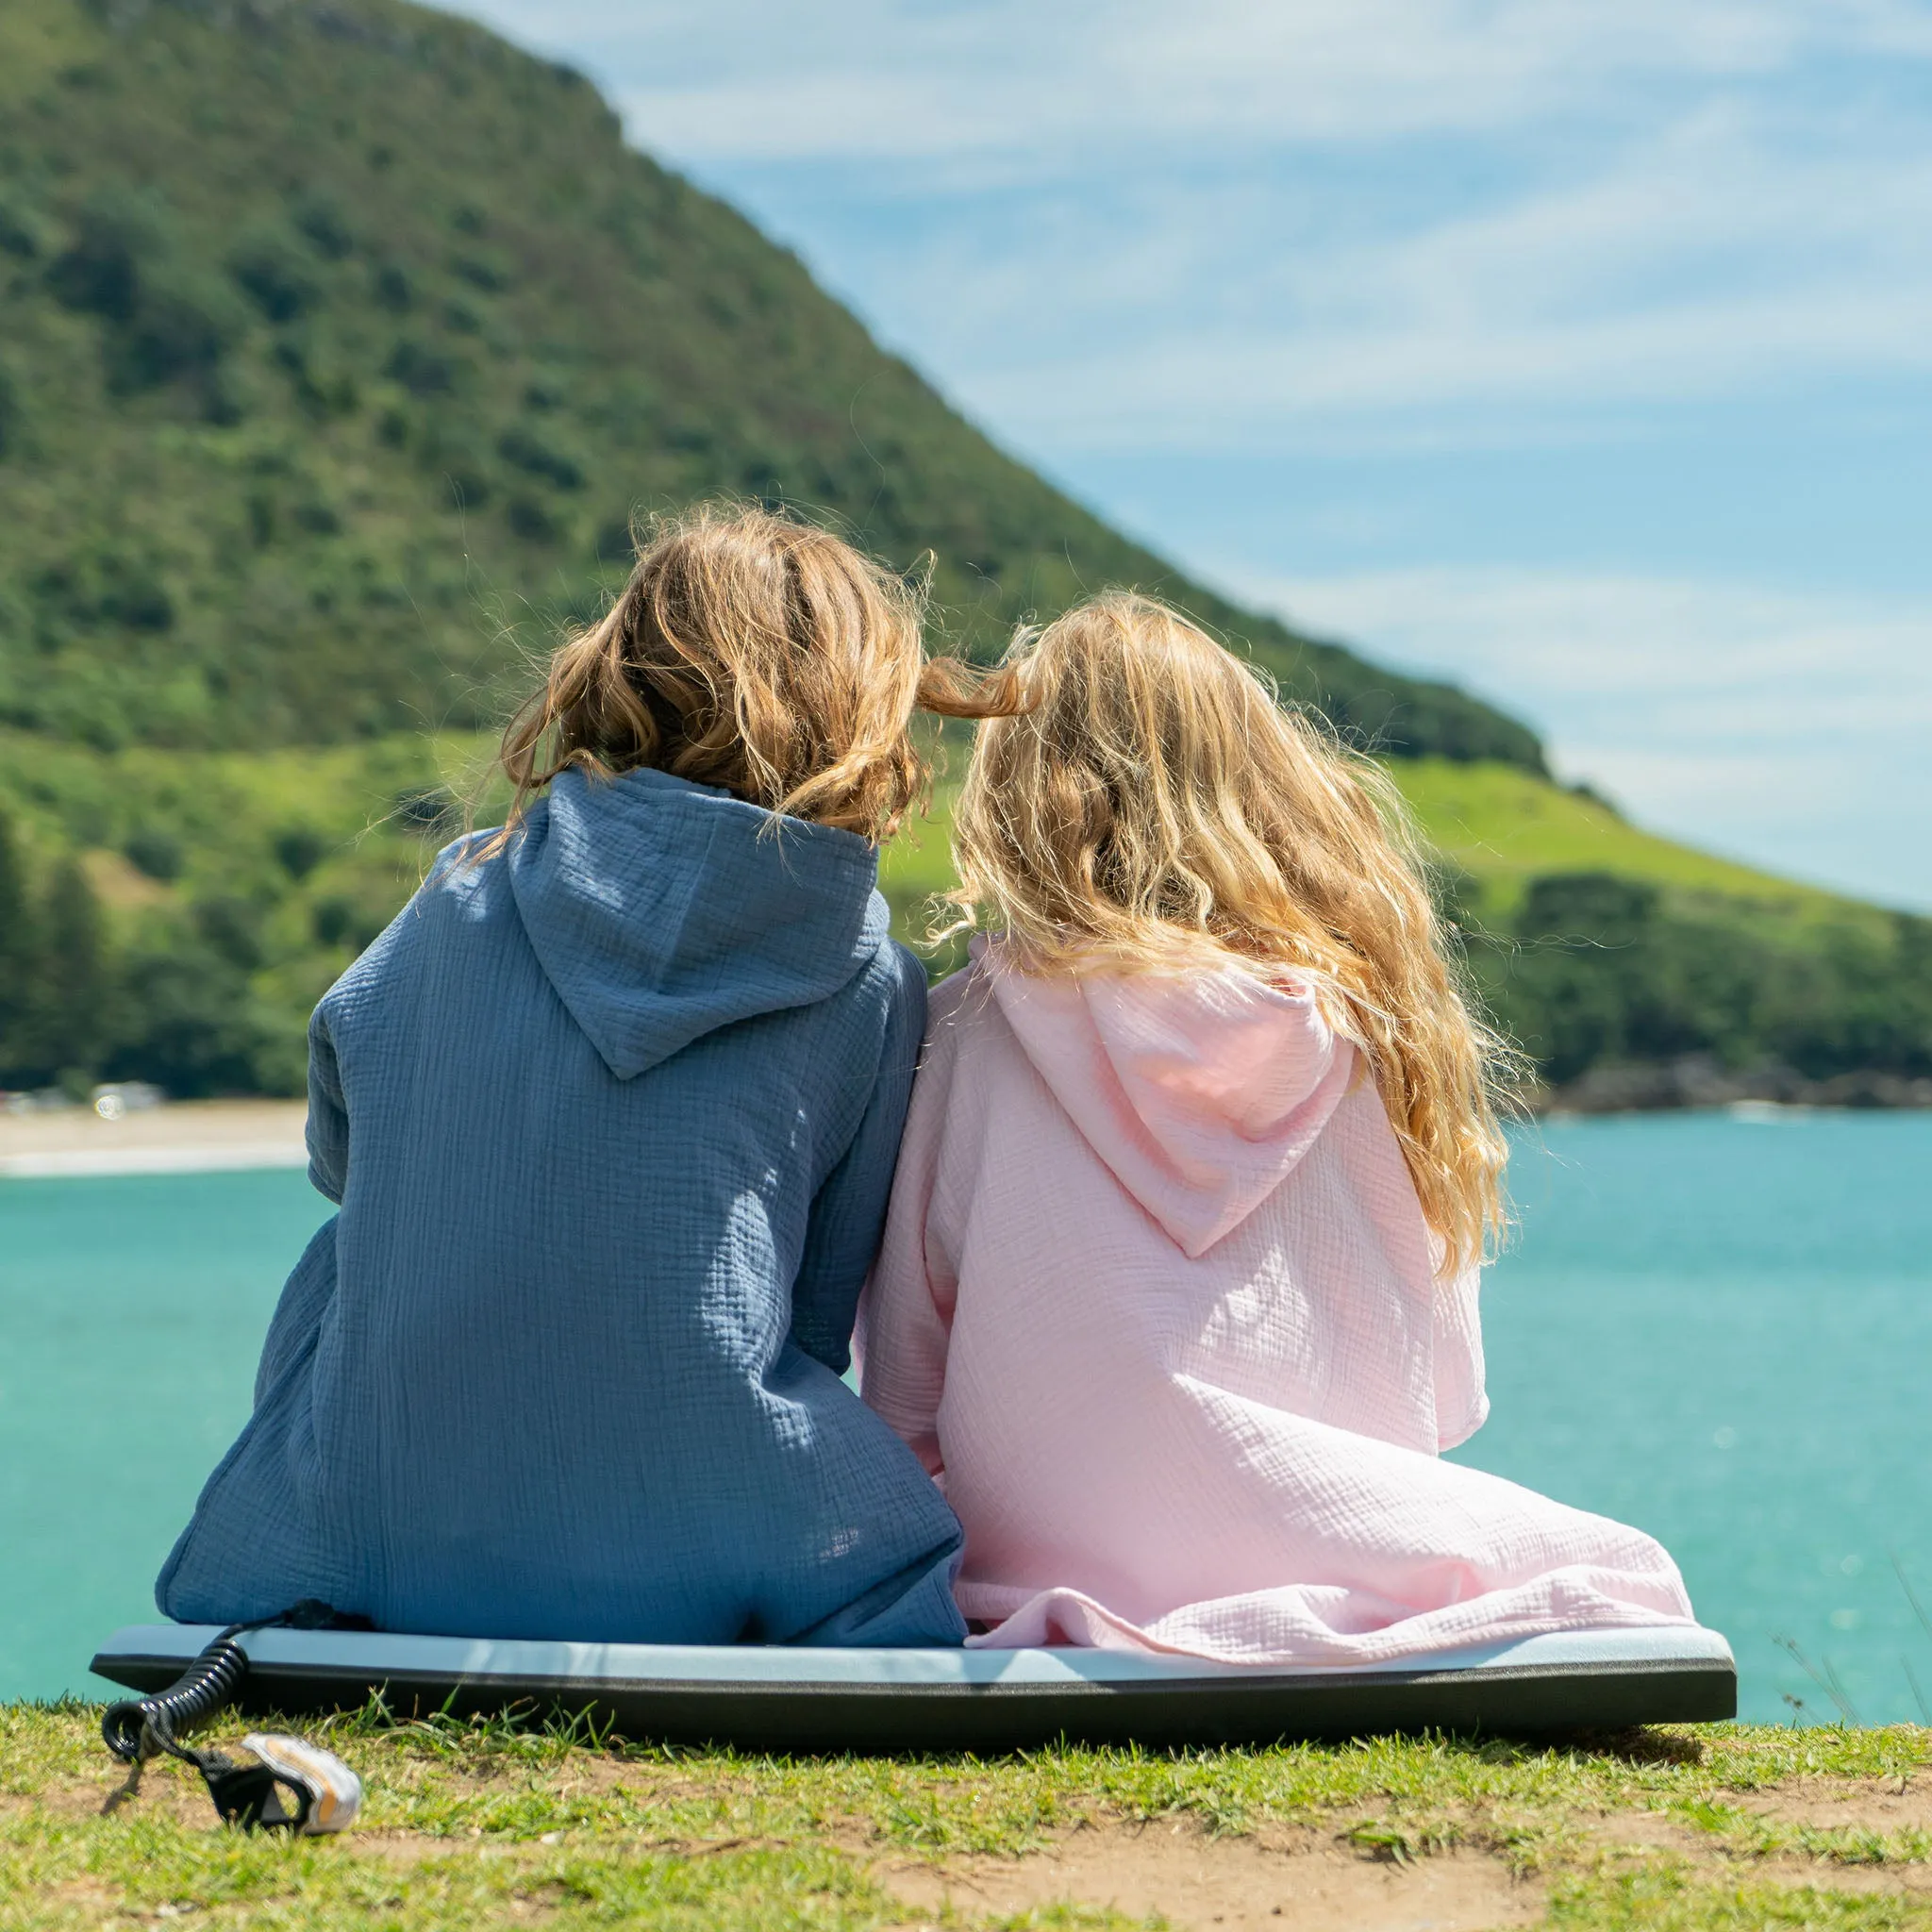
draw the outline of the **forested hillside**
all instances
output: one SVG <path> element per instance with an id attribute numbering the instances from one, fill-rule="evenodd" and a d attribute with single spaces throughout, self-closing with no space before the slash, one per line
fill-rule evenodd
<path id="1" fill-rule="evenodd" d="M 391 913 L 453 816 L 489 726 L 560 624 L 592 613 L 626 566 L 633 518 L 709 492 L 745 493 L 833 522 L 900 569 L 931 568 L 940 641 L 983 654 L 1018 620 L 1110 582 L 1133 582 L 1189 607 L 1353 736 L 1419 774 L 1424 758 L 1549 792 L 1540 745 L 1524 726 L 1455 689 L 1399 677 L 1231 606 L 1124 539 L 991 444 L 739 215 L 631 149 L 591 86 L 463 23 L 389 0 L 8 0 L 0 9 L 0 1088 L 141 1074 L 183 1093 L 294 1087 L 307 1007 Z M 1908 941 L 1853 908 L 1883 974 L 1907 971 Z M 1598 1029 L 1596 1059 L 1644 1057 L 1640 1035 Z M 1746 948 L 1790 950 L 1776 918 Z M 1892 1041 L 1886 1066 L 1920 1066 Z M 1755 1035 L 1731 1056 L 1775 1050 Z"/>

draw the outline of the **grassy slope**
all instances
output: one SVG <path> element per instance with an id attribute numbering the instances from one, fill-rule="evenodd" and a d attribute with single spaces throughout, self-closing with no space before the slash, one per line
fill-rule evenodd
<path id="1" fill-rule="evenodd" d="M 1182 1837 L 1195 1855 L 1169 1911 L 1191 1924 L 1200 1876 L 1254 1839 L 1280 1859 L 1263 1884 L 1292 1902 L 1315 1874 L 1399 1913 L 1427 1872 L 1374 1879 L 1370 1862 L 1476 1861 L 1499 1881 L 1510 1918 L 1583 1931 L 1744 1932 L 1796 1926 L 1859 1932 L 1932 1925 L 1931 1843 L 1912 1780 L 1932 1758 L 1932 1732 L 1702 1727 L 1566 1748 L 1429 1740 L 1171 1756 L 1062 1750 L 1003 1760 L 750 1760 L 724 1754 L 632 1751 L 561 1736 L 437 1724 L 394 1730 L 366 1717 L 338 1721 L 327 1740 L 358 1765 L 370 1790 L 363 1824 L 344 1840 L 288 1842 L 212 1828 L 198 1781 L 165 1760 L 118 1816 L 97 1815 L 114 1777 L 88 1708 L 0 1707 L 0 1926 L 11 1932 L 193 1915 L 195 1924 L 413 1928 L 525 1923 L 567 1926 L 869 1928 L 945 1923 L 962 1927 L 1141 1925 L 1107 1907 L 1111 1875 L 1070 1886 L 1016 1917 L 970 1903 L 1000 1860 L 1041 1861 L 1076 1835 L 1133 1849 L 1150 1825 Z M 904 1900 L 955 1885 L 964 1904 L 940 1914 Z"/>
<path id="2" fill-rule="evenodd" d="M 0 719 L 90 744 L 305 742 L 487 716 L 512 653 L 502 627 L 590 608 L 610 582 L 630 514 L 722 489 L 812 505 L 902 567 L 933 551 L 942 626 L 970 647 L 991 645 L 1013 619 L 1113 580 L 1161 588 L 1251 644 L 1293 691 L 1393 746 L 1541 761 L 1528 731 L 1457 691 L 1402 679 L 1234 608 L 1109 529 L 991 444 L 741 217 L 623 145 L 616 119 L 587 84 L 461 22 L 387 0 L 235 8 L 13 0 L 0 11 Z"/>
<path id="3" fill-rule="evenodd" d="M 1535 874 L 1602 870 L 1690 892 L 1716 895 L 1802 918 L 1850 909 L 1853 902 L 1694 850 L 1642 830 L 1589 795 L 1570 792 L 1493 763 L 1461 767 L 1444 760 L 1427 759 L 1401 765 L 1395 774 L 1435 848 L 1445 859 L 1477 875 L 1504 908 Z"/>
<path id="4" fill-rule="evenodd" d="M 1487 922 L 1507 924 L 1535 878 L 1602 872 L 1656 887 L 1667 904 L 1717 919 L 1773 949 L 1830 947 L 1851 934 L 1882 946 L 1891 943 L 1895 921 L 1881 908 L 1707 854 L 1641 829 L 1591 795 L 1567 791 L 1502 765 L 1424 759 L 1397 763 L 1393 773 L 1434 849 L 1445 864 L 1471 875 L 1477 883 L 1479 909 Z"/>
<path id="5" fill-rule="evenodd" d="M 1704 1105 L 1742 1094 L 1846 1104 L 1925 1104 L 1932 1082 L 1907 1089 L 1901 1080 L 1932 1066 L 1932 926 L 1714 858 L 1641 830 L 1602 804 L 1507 766 L 1419 758 L 1391 765 L 1433 853 L 1441 891 L 1464 934 L 1473 988 L 1497 1025 L 1529 1051 L 1556 1104 L 1595 1107 Z M 941 787 L 931 822 L 916 826 L 886 854 L 881 875 L 906 938 L 929 929 L 929 899 L 953 884 L 944 834 L 948 791 Z M 954 938 L 930 957 L 936 973 L 963 964 L 964 945 Z"/>

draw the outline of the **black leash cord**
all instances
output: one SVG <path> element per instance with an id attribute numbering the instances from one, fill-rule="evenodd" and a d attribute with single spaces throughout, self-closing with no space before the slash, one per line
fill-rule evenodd
<path id="1" fill-rule="evenodd" d="M 103 1713 L 103 1740 L 114 1757 L 127 1763 L 163 1751 L 192 1763 L 195 1757 L 177 1741 L 177 1731 L 193 1729 L 234 1701 L 249 1667 L 246 1654 L 233 1639 L 244 1625 L 224 1631 L 200 1652 L 173 1685 L 149 1697 L 114 1703 Z"/>
<path id="2" fill-rule="evenodd" d="M 130 1765 L 130 1790 L 144 1761 L 162 1751 L 191 1765 L 202 1774 L 221 1818 L 245 1826 L 299 1831 L 307 1822 L 314 1798 L 303 1785 L 278 1775 L 265 1764 L 239 1765 L 220 1752 L 198 1750 L 180 1741 L 178 1732 L 198 1726 L 235 1701 L 249 1668 L 248 1658 L 236 1638 L 251 1630 L 269 1627 L 325 1628 L 337 1620 L 330 1607 L 308 1599 L 276 1617 L 229 1626 L 209 1642 L 168 1689 L 143 1699 L 120 1701 L 108 1706 L 102 1719 L 102 1738 L 114 1757 Z M 294 1800 L 291 1811 L 283 1793 Z"/>

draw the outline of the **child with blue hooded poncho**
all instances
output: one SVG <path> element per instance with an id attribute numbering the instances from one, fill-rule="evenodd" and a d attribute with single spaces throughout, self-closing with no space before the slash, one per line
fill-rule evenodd
<path id="1" fill-rule="evenodd" d="M 856 1302 L 879 1235 L 925 1010 L 923 972 L 889 937 L 874 859 L 924 775 L 906 732 L 921 679 L 918 614 L 901 584 L 826 534 L 755 511 L 699 513 L 660 532 L 605 622 L 564 646 L 504 743 L 517 803 L 506 830 L 452 846 L 402 914 L 323 999 L 310 1026 L 310 1175 L 338 1207 L 286 1284 L 260 1360 L 252 1419 L 210 1479 L 157 1586 L 162 1612 L 191 1623 L 256 1620 L 309 1598 L 392 1631 L 592 1641 L 951 1645 L 965 1634 L 950 1592 L 961 1531 L 909 1450 L 841 1383 Z"/>

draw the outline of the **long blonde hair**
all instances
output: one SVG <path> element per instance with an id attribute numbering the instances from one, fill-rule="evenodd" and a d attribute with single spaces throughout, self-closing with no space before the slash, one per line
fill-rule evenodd
<path id="1" fill-rule="evenodd" d="M 922 677 L 922 598 L 915 588 L 829 533 L 749 506 L 708 505 L 653 525 L 624 591 L 602 621 L 568 640 L 552 655 L 543 682 L 513 716 L 503 736 L 499 760 L 515 791 L 508 821 L 490 848 L 507 841 L 536 793 L 570 767 L 606 777 L 643 765 L 724 790 L 771 810 L 848 829 L 877 844 L 890 837 L 927 782 L 927 769 L 908 733 Z"/>
<path id="2" fill-rule="evenodd" d="M 1249 668 L 1177 612 L 1142 596 L 1112 591 L 1015 640 L 1002 670 L 976 691 L 931 692 L 933 708 L 983 718 L 954 816 L 956 933 L 983 920 L 1001 928 L 1028 971 L 1173 971 L 1240 960 L 1306 975 L 1371 1066 L 1448 1273 L 1477 1260 L 1506 1222 L 1501 1180 L 1507 1154 L 1492 1097 L 1513 1058 L 1465 1001 L 1406 807 L 1386 773 L 1306 716 L 1286 708 Z"/>

